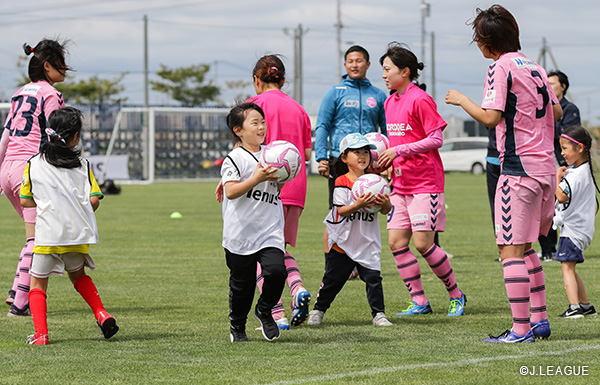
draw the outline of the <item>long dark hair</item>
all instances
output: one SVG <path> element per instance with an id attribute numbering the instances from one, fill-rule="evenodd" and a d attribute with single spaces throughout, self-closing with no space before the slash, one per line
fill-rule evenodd
<path id="1" fill-rule="evenodd" d="M 422 71 L 424 69 L 424 65 L 422 62 L 418 62 L 417 56 L 403 44 L 396 42 L 392 42 L 388 44 L 387 51 L 381 57 L 379 61 L 382 66 L 385 58 L 388 57 L 393 63 L 396 66 L 400 69 L 409 68 L 410 72 L 410 80 L 415 81 L 419 77 L 418 70 Z"/>
<path id="2" fill-rule="evenodd" d="M 43 39 L 34 47 L 32 47 L 26 43 L 22 45 L 26 56 L 33 54 L 28 66 L 28 74 L 31 81 L 36 82 L 42 80 L 50 81 L 49 80 L 44 69 L 44 63 L 47 62 L 51 64 L 57 71 L 65 73 L 67 71 L 72 69 L 65 63 L 65 57 L 67 52 L 66 45 L 70 42 L 67 40 L 60 42 L 57 40 Z"/>
<path id="3" fill-rule="evenodd" d="M 49 117 L 49 128 L 45 129 L 49 137 L 49 141 L 44 144 L 40 151 L 41 155 L 47 162 L 56 167 L 69 169 L 76 168 L 81 166 L 81 150 L 77 148 L 70 148 L 69 144 L 78 133 L 81 134 L 83 114 L 80 111 L 72 107 L 65 107 L 53 111 Z"/>
<path id="4" fill-rule="evenodd" d="M 565 129 L 563 133 L 566 136 L 561 136 L 570 141 L 573 146 L 577 146 L 577 143 L 570 139 L 571 138 L 582 144 L 588 161 L 592 179 L 595 186 L 597 192 L 600 193 L 600 188 L 599 188 L 594 175 L 593 164 L 591 156 L 592 137 L 589 133 L 584 127 L 576 125 Z M 598 198 L 595 196 L 596 204 L 596 213 L 598 212 L 599 206 Z"/>

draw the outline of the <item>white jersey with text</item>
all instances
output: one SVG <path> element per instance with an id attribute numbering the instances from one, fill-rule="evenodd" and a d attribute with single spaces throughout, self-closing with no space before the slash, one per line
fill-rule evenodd
<path id="1" fill-rule="evenodd" d="M 241 182 L 250 178 L 255 172 L 263 146 L 260 151 L 254 154 L 242 147 L 238 147 L 229 153 L 223 163 L 221 170 L 224 193 L 222 208 L 223 224 L 223 239 L 222 246 L 230 252 L 241 255 L 248 255 L 268 247 L 277 248 L 285 252 L 284 237 L 284 220 L 282 204 L 279 195 L 279 190 L 276 182 L 262 182 L 243 195 L 233 200 L 228 199 L 226 195 L 227 188 L 226 183 L 232 181 Z"/>

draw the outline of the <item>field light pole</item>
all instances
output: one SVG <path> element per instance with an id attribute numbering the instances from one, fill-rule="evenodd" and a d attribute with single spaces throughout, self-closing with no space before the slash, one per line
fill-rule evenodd
<path id="1" fill-rule="evenodd" d="M 148 136 L 149 126 L 149 93 L 148 86 L 149 86 L 148 75 L 148 18 L 145 14 L 143 18 L 144 26 L 144 48 L 143 46 L 144 54 L 144 112 L 142 115 L 143 134 L 144 148 L 146 149 L 143 153 L 144 158 L 147 158 L 148 154 L 148 144 L 150 141 Z M 149 170 L 147 164 L 149 162 L 143 162 L 143 176 L 147 181 L 149 174 Z"/>
<path id="2" fill-rule="evenodd" d="M 420 61 L 425 63 L 425 41 L 426 37 L 425 26 L 425 18 L 430 16 L 430 4 L 426 3 L 425 0 L 421 0 L 421 6 L 420 4 L 421 12 L 421 56 Z M 425 83 L 425 72 L 422 72 L 422 82 Z"/>

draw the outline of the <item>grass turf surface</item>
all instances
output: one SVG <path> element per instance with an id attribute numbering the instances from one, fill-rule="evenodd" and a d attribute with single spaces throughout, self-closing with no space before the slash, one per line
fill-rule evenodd
<path id="1" fill-rule="evenodd" d="M 447 318 L 449 300 L 443 285 L 419 255 L 423 284 L 435 314 L 401 319 L 393 314 L 406 308 L 409 295 L 399 276 L 387 244 L 387 234 L 382 230 L 382 272 L 387 313 L 394 326 L 380 329 L 372 326 L 363 282 L 349 280 L 318 327 L 301 326 L 282 333 L 281 338 L 271 343 L 263 339 L 256 320 L 250 315 L 247 328 L 250 344 L 230 344 L 228 330 L 228 273 L 221 244 L 221 207 L 214 199 L 215 182 L 124 186 L 120 196 L 106 196 L 97 213 L 101 243 L 90 248 L 98 269 L 91 274 L 108 311 L 116 317 L 121 331 L 109 341 L 104 340 L 96 326 L 92 313 L 65 276 L 50 278 L 48 296 L 49 346 L 26 346 L 25 337 L 34 332 L 31 319 L 0 317 L 0 383 L 93 384 L 201 383 L 206 384 L 304 383 L 321 384 L 413 384 L 548 383 L 598 383 L 600 379 L 600 317 L 567 320 L 556 317 L 568 306 L 558 262 L 544 263 L 552 335 L 549 340 L 523 345 L 496 345 L 482 342 L 489 332 L 497 335 L 511 326 L 511 316 L 493 238 L 484 176 L 456 173 L 446 175 L 447 231 L 440 236 L 443 249 L 456 256 L 451 261 L 459 286 L 468 297 L 465 317 Z M 297 247 L 290 251 L 298 260 L 305 285 L 315 299 L 324 268 L 322 244 L 323 219 L 327 213 L 326 182 L 320 177 L 309 177 L 308 205 L 301 216 Z M 23 226 L 6 198 L 0 199 L 0 289 L 3 297 L 10 287 L 24 236 Z M 593 304 L 600 308 L 598 278 L 600 247 L 596 241 L 585 253 L 587 262 L 577 268 Z M 521 366 L 537 373 L 567 366 L 587 366 L 587 376 L 520 375 Z M 283 296 L 287 310 L 291 299 L 286 286 Z M 182 219 L 169 219 L 170 212 L 181 211 Z M 385 217 L 380 216 L 381 227 L 385 229 Z"/>

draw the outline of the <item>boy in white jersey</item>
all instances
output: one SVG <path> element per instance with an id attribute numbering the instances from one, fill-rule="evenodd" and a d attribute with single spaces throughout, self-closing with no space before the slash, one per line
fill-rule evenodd
<path id="1" fill-rule="evenodd" d="M 484 57 L 495 60 L 488 68 L 483 102 L 480 107 L 464 95 L 454 90 L 447 91 L 446 103 L 460 106 L 476 120 L 488 127 L 496 127 L 496 136 L 501 165 L 501 173 L 496 190 L 495 213 L 496 240 L 502 261 L 505 285 L 513 317 L 513 327 L 497 337 L 491 336 L 484 341 L 499 343 L 527 343 L 535 341 L 535 337 L 546 338 L 551 334 L 547 317 L 544 273 L 538 257 L 531 245 L 542 234 L 547 234 L 552 221 L 554 204 L 555 176 L 553 147 L 554 123 L 562 114 L 562 110 L 550 85 L 544 69 L 520 53 L 519 28 L 512 14 L 501 6 L 495 5 L 486 10 L 477 9 L 477 15 L 472 24 L 474 32 L 473 37 Z"/>
<path id="2" fill-rule="evenodd" d="M 98 243 L 98 233 L 94 211 L 98 208 L 100 200 L 103 196 L 94 177 L 88 162 L 80 156 L 80 151 L 75 147 L 79 143 L 82 124 L 82 113 L 70 106 L 55 111 L 50 115 L 49 122 L 52 128 L 45 129 L 50 139 L 42 148 L 39 154 L 29 160 L 25 169 L 20 194 L 20 202 L 25 207 L 33 207 L 37 209 L 36 235 L 31 266 L 31 290 L 29 294 L 29 301 L 36 334 L 30 335 L 26 343 L 36 345 L 45 345 L 49 344 L 48 335 L 46 295 L 49 275 L 62 275 L 65 269 L 75 288 L 88 304 L 94 313 L 97 323 L 106 339 L 112 337 L 119 329 L 114 318 L 105 309 L 99 296 L 97 289 L 90 276 L 85 273 L 85 267 L 95 270 L 95 262 L 89 254 L 89 244 Z"/>
<path id="3" fill-rule="evenodd" d="M 385 314 L 380 262 L 381 242 L 379 224 L 377 213 L 361 210 L 370 205 L 381 207 L 380 212 L 385 216 L 391 209 L 391 203 L 388 195 L 374 195 L 370 193 L 364 194 L 354 201 L 351 195 L 353 185 L 356 179 L 365 174 L 366 168 L 370 165 L 371 155 L 370 149 L 376 148 L 363 135 L 356 133 L 345 136 L 340 143 L 340 156 L 334 165 L 336 174 L 340 176 L 336 179 L 333 194 L 333 207 L 324 222 L 327 228 L 329 251 L 326 255 L 325 271 L 314 308 L 309 314 L 308 325 L 321 325 L 324 314 L 343 287 L 353 269 L 357 268 L 359 276 L 366 284 L 367 297 L 375 326 L 392 326 Z"/>
<path id="4" fill-rule="evenodd" d="M 594 176 L 591 155 L 592 137 L 582 126 L 574 126 L 566 129 L 561 135 L 560 142 L 562 155 L 569 167 L 561 167 L 557 170 L 556 207 L 555 224 L 560 227 L 560 236 L 556 258 L 561 264 L 564 283 L 570 305 L 568 309 L 559 316 L 566 318 L 581 318 L 585 316 L 597 314 L 594 308 L 589 302 L 583 282 L 576 272 L 576 265 L 584 262 L 583 252 L 591 243 L 594 233 L 594 217 L 598 210 L 598 201 L 596 197 L 596 191 L 600 192 Z M 596 211 L 591 210 L 595 205 Z"/>
<path id="5" fill-rule="evenodd" d="M 262 291 L 254 311 L 254 316 L 261 323 L 263 336 L 270 341 L 280 337 L 280 331 L 270 312 L 281 296 L 287 275 L 284 260 L 285 247 L 284 242 L 284 221 L 283 210 L 279 195 L 278 176 L 273 173 L 277 170 L 272 167 L 261 168 L 258 160 L 262 151 L 267 128 L 265 122 L 263 109 L 253 103 L 243 103 L 233 108 L 227 117 L 227 123 L 233 134 L 234 138 L 240 145 L 228 154 L 223 163 L 221 173 L 224 189 L 224 196 L 222 208 L 223 220 L 223 245 L 230 274 L 229 284 L 230 288 L 229 300 L 230 338 L 232 342 L 248 342 L 245 329 L 248 314 L 252 305 L 256 282 L 257 262 L 261 265 L 264 281 Z"/>

